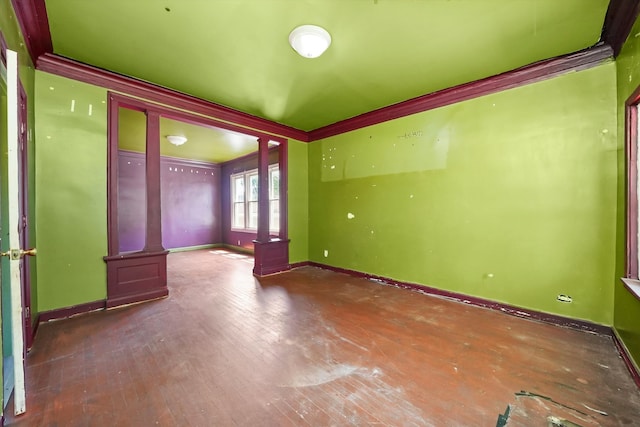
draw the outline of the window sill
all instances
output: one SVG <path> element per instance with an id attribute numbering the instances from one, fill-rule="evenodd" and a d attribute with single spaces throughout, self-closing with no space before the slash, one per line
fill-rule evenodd
<path id="1" fill-rule="evenodd" d="M 243 229 L 231 228 L 231 231 L 234 232 L 246 233 L 255 234 L 257 233 L 257 229 Z"/>
<path id="2" fill-rule="evenodd" d="M 251 234 L 257 234 L 257 229 L 241 229 L 231 228 L 231 231 L 234 232 L 244 233 Z M 271 230 L 269 231 L 270 235 L 278 235 L 280 231 L 276 230 Z"/>
<path id="3" fill-rule="evenodd" d="M 627 278 L 621 278 L 622 282 L 623 282 L 625 287 L 631 294 L 635 296 L 636 299 L 640 300 L 640 280 L 633 279 Z"/>

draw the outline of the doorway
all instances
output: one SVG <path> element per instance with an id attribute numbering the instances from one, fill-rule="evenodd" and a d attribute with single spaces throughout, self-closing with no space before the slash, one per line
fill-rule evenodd
<path id="1" fill-rule="evenodd" d="M 110 93 L 108 97 L 108 130 L 108 238 L 109 254 L 104 258 L 107 265 L 107 308 L 167 296 L 166 271 L 167 242 L 163 238 L 163 228 L 169 234 L 171 224 L 163 223 L 163 176 L 170 174 L 179 178 L 176 167 L 183 173 L 183 164 L 169 164 L 168 156 L 181 157 L 181 162 L 194 160 L 192 155 L 183 154 L 197 145 L 192 142 L 184 148 L 170 145 L 166 136 L 184 136 L 185 129 L 221 133 L 228 139 L 229 147 L 249 143 L 255 156 L 260 185 L 258 200 L 251 200 L 259 219 L 252 242 L 255 252 L 254 274 L 260 275 L 289 269 L 286 207 L 287 199 L 278 195 L 286 195 L 287 139 L 265 134 L 208 118 L 199 116 L 116 94 Z M 135 173 L 138 190 L 131 193 L 121 185 L 121 179 L 131 179 L 120 173 L 123 152 L 127 149 L 131 158 L 125 163 L 134 162 L 141 167 Z M 124 132 L 124 124 L 130 115 L 144 117 L 144 126 L 139 126 L 140 131 L 134 132 L 138 148 L 132 150 L 125 141 L 129 135 Z M 131 219 L 133 233 L 124 232 L 131 224 L 125 223 L 125 215 L 131 209 L 124 209 L 125 199 L 133 202 L 138 213 Z M 271 146 L 277 154 L 278 174 L 273 173 L 269 168 L 269 151 Z M 269 212 L 277 212 L 279 225 L 275 234 L 270 233 Z M 269 189 L 270 175 L 277 176 L 278 191 Z M 207 152 L 217 154 L 223 151 L 218 143 L 212 151 L 210 141 Z M 188 172 L 197 174 L 201 171 L 194 165 Z M 223 193 L 228 186 L 223 184 L 219 192 Z M 279 199 L 270 199 L 270 194 L 277 194 Z M 131 242 L 127 240 L 133 235 L 139 236 Z M 184 138 L 173 138 L 184 142 Z"/>

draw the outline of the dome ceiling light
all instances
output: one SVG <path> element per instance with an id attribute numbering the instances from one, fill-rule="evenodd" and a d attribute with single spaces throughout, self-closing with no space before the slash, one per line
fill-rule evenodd
<path id="1" fill-rule="evenodd" d="M 167 135 L 166 138 L 170 143 L 176 146 L 180 146 L 184 144 L 187 140 L 187 138 L 183 136 L 173 135 Z"/>
<path id="2" fill-rule="evenodd" d="M 323 54 L 330 45 L 331 43 L 331 35 L 324 29 L 318 26 L 312 25 L 303 25 L 294 29 L 289 36 L 289 42 L 292 47 L 297 53 L 306 58 L 316 58 Z"/>

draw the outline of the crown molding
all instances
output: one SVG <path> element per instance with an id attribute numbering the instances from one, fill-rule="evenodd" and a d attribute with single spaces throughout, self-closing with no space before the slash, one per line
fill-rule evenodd
<path id="1" fill-rule="evenodd" d="M 194 112 L 255 129 L 295 139 L 304 142 L 310 142 L 414 114 L 555 77 L 564 73 L 592 68 L 613 57 L 613 50 L 609 45 L 601 43 L 591 48 L 539 62 L 490 77 L 427 94 L 307 132 L 280 124 L 172 90 L 91 66 L 56 55 L 48 53 L 41 55 L 36 64 L 36 69 L 103 87 L 108 89 Z"/>
<path id="2" fill-rule="evenodd" d="M 45 53 L 38 58 L 36 69 L 109 89 L 118 92 L 145 99 L 154 102 L 189 111 L 257 130 L 302 141 L 308 143 L 308 136 L 307 132 L 261 118 L 208 101 L 176 91 L 153 84 L 88 65 L 50 53 Z"/>
<path id="3" fill-rule="evenodd" d="M 636 20 L 640 12 L 640 0 L 611 0 L 608 7 L 601 35 L 601 41 L 611 46 L 613 50 L 613 56 L 617 57 L 629 35 Z"/>
<path id="4" fill-rule="evenodd" d="M 593 47 L 571 54 L 565 55 L 542 61 L 490 77 L 452 87 L 424 95 L 332 124 L 309 132 L 309 138 L 310 142 L 418 113 L 520 86 L 552 78 L 571 71 L 577 71 L 587 69 L 598 65 L 605 61 L 613 58 L 613 52 L 610 46 L 603 44 L 599 44 Z"/>
<path id="5" fill-rule="evenodd" d="M 548 59 L 494 76 L 427 94 L 325 126 L 308 132 L 262 118 L 189 95 L 85 64 L 53 54 L 51 38 L 46 10 L 45 0 L 11 0 L 32 59 L 37 69 L 172 106 L 255 129 L 305 142 L 310 142 L 440 107 L 551 78 L 567 72 L 590 68 L 616 56 L 622 48 L 640 11 L 640 0 L 611 0 L 606 15 L 600 43 L 593 47 L 570 54 Z"/>
<path id="6" fill-rule="evenodd" d="M 30 56 L 33 64 L 35 65 L 38 57 L 45 53 L 49 53 L 53 52 L 53 48 L 45 2 L 44 0 L 11 0 L 12 5 L 21 30 Z"/>

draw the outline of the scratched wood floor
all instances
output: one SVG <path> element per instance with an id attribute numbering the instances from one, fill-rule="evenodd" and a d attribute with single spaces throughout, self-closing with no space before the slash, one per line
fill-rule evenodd
<path id="1" fill-rule="evenodd" d="M 610 338 L 548 325 L 310 267 L 258 280 L 251 275 L 252 259 L 220 251 L 203 250 L 169 255 L 170 298 L 120 309 L 99 312 L 41 325 L 27 363 L 28 414 L 5 420 L 8 426 L 361 426 L 497 426 L 499 414 L 505 414 L 506 426 L 547 426 L 550 415 L 583 426 L 640 425 L 640 395 Z"/>

